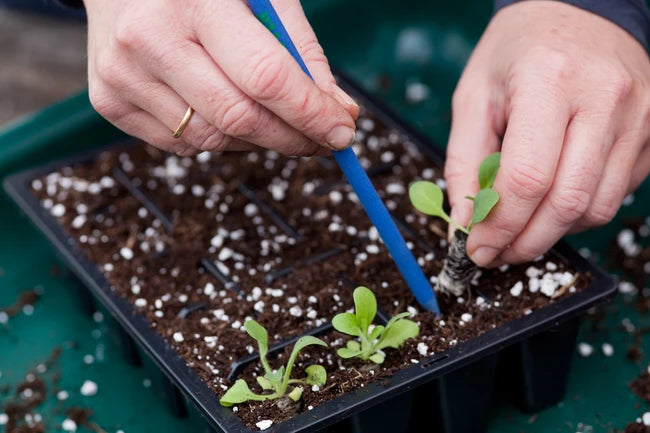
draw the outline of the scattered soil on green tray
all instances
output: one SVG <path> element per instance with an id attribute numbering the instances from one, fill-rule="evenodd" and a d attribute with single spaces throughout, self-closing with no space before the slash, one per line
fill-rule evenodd
<path id="1" fill-rule="evenodd" d="M 0 313 L 3 313 L 7 315 L 7 317 L 12 317 L 19 313 L 25 306 L 33 306 L 36 302 L 40 296 L 37 290 L 29 290 L 21 292 L 15 302 L 8 306 L 0 308 Z"/>
<path id="2" fill-rule="evenodd" d="M 647 370 L 642 372 L 640 376 L 630 383 L 630 389 L 638 396 L 650 404 L 650 374 Z"/>
<path id="3" fill-rule="evenodd" d="M 650 427 L 643 424 L 642 423 L 634 422 L 635 423 L 631 423 L 627 424 L 626 429 L 625 427 L 624 433 L 650 433 Z"/>
<path id="4" fill-rule="evenodd" d="M 333 160 L 325 158 L 289 158 L 270 151 L 208 154 L 180 158 L 143 145 L 112 149 L 87 162 L 62 168 L 32 182 L 32 188 L 46 212 L 53 214 L 71 236 L 71 242 L 108 281 L 107 289 L 126 299 L 135 307 L 216 393 L 218 399 L 232 383 L 231 364 L 257 351 L 242 324 L 253 317 L 268 329 L 271 345 L 327 325 L 335 314 L 352 309 L 352 291 L 356 285 L 366 285 L 376 293 L 380 307 L 389 315 L 409 310 L 422 329 L 418 337 L 408 341 L 400 351 L 388 350 L 385 364 L 370 367 L 357 360 L 341 361 L 334 354 L 345 338 L 330 329 L 320 336 L 330 343 L 330 348 L 309 348 L 299 357 L 294 376 L 299 377 L 310 363 L 319 362 L 328 370 L 328 383 L 320 390 L 305 389 L 299 412 L 379 380 L 384 383 L 395 371 L 410 367 L 470 339 L 541 308 L 585 287 L 590 277 L 578 274 L 561 258 L 550 253 L 529 264 L 481 271 L 474 279 L 471 291 L 459 299 L 440 294 L 441 318 L 422 311 L 410 293 L 383 244 Z M 440 221 L 417 213 L 408 200 L 407 187 L 412 180 L 427 179 L 445 187 L 440 166 L 404 134 L 383 124 L 371 113 L 363 111 L 358 122 L 357 140 L 353 147 L 391 213 L 395 216 L 414 255 L 434 285 L 446 253 L 445 226 Z M 273 402 L 242 404 L 236 413 L 250 429 L 264 419 L 276 424 L 290 417 L 293 411 L 278 411 Z M 244 377 L 257 392 L 253 375 L 260 371 L 255 360 L 244 367 Z M 272 354 L 276 363 L 286 358 L 288 347 Z"/>
<path id="5" fill-rule="evenodd" d="M 55 365 L 61 354 L 61 348 L 55 348 L 48 358 L 29 371 L 21 382 L 17 384 L 7 384 L 0 392 L 0 414 L 4 416 L 4 432 L 9 433 L 43 433 L 48 431 L 59 430 L 59 425 L 55 428 L 55 418 L 63 412 L 78 425 L 83 425 L 98 433 L 105 432 L 89 419 L 92 413 L 90 409 L 75 407 L 64 409 L 64 402 L 57 394 L 59 390 L 57 385 L 59 378 L 59 374 L 55 369 Z M 54 403 L 49 405 L 54 408 L 46 410 L 41 406 L 48 401 Z"/>

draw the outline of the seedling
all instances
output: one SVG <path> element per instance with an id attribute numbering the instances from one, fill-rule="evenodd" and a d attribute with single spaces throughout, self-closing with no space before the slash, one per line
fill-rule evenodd
<path id="1" fill-rule="evenodd" d="M 409 196 L 412 203 L 416 209 L 425 214 L 439 217 L 462 232 L 468 234 L 474 225 L 484 220 L 499 200 L 499 195 L 492 187 L 500 165 L 500 151 L 490 155 L 484 159 L 480 166 L 478 176 L 480 189 L 475 197 L 469 196 L 465 197 L 473 201 L 473 213 L 469 223 L 466 228 L 450 218 L 443 208 L 443 193 L 439 186 L 434 183 L 427 181 L 417 181 L 410 185 L 409 192 Z"/>
<path id="2" fill-rule="evenodd" d="M 443 209 L 443 192 L 435 183 L 424 181 L 414 182 L 409 189 L 409 197 L 415 208 L 426 214 L 439 217 L 457 229 L 454 233 L 454 237 L 449 246 L 448 254 L 438 278 L 438 286 L 441 290 L 460 297 L 467 289 L 471 280 L 476 273 L 477 267 L 466 254 L 466 239 L 473 226 L 486 218 L 499 200 L 499 195 L 492 187 L 500 165 L 500 151 L 490 155 L 482 161 L 479 170 L 478 177 L 480 189 L 475 197 L 467 196 L 465 197 L 473 201 L 473 210 L 471 219 L 466 228 L 451 219 Z"/>
<path id="3" fill-rule="evenodd" d="M 248 334 L 257 341 L 260 358 L 265 374 L 256 378 L 258 384 L 265 391 L 272 391 L 266 394 L 256 394 L 250 390 L 246 381 L 239 378 L 232 387 L 231 386 L 220 400 L 221 405 L 227 407 L 248 401 L 260 401 L 277 399 L 286 396 L 297 402 L 302 396 L 303 388 L 295 385 L 301 384 L 323 386 L 326 382 L 327 373 L 324 367 L 320 365 L 311 365 L 305 369 L 307 377 L 300 379 L 290 379 L 293 366 L 300 351 L 310 345 L 328 346 L 325 342 L 313 336 L 303 336 L 295 343 L 286 366 L 282 366 L 275 371 L 271 368 L 266 357 L 268 350 L 268 334 L 265 328 L 253 320 L 249 320 L 244 324 Z M 294 385 L 290 392 L 286 393 L 290 385 Z"/>
<path id="4" fill-rule="evenodd" d="M 350 340 L 346 343 L 346 347 L 338 349 L 337 353 L 342 358 L 350 358 L 357 357 L 363 360 L 368 360 L 376 364 L 380 364 L 384 362 L 385 357 L 382 350 L 386 348 L 399 348 L 407 339 L 416 337 L 419 333 L 419 326 L 413 321 L 406 319 L 411 314 L 407 312 L 396 315 L 384 326 L 378 325 L 370 328 L 376 314 L 377 308 L 376 298 L 368 288 L 361 286 L 356 288 L 353 294 L 355 309 L 355 313 L 340 313 L 333 318 L 332 324 L 337 331 L 354 337 L 358 337 L 360 341 Z"/>

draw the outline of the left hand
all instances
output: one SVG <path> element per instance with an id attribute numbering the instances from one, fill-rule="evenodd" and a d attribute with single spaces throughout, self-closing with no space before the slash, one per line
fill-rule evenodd
<path id="1" fill-rule="evenodd" d="M 526 262 L 545 252 L 565 234 L 604 224 L 614 217 L 625 196 L 639 186 L 650 170 L 650 63 L 647 52 L 632 36 L 612 22 L 576 7 L 555 1 L 524 1 L 505 7 L 494 16 L 466 66 L 453 98 L 453 118 L 445 170 L 453 219 L 465 224 L 471 216 L 471 202 L 463 197 L 479 190 L 476 174 L 483 158 L 501 147 L 501 167 L 493 185 L 500 195 L 500 201 L 487 219 L 473 228 L 467 241 L 467 250 L 472 260 L 479 266 Z"/>

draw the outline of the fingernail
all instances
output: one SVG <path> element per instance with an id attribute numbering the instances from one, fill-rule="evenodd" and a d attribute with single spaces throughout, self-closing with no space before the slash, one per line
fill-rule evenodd
<path id="1" fill-rule="evenodd" d="M 480 267 L 484 267 L 493 261 L 499 252 L 500 251 L 496 248 L 484 246 L 475 250 L 470 256 L 471 260 Z"/>
<path id="2" fill-rule="evenodd" d="M 339 102 L 343 102 L 345 104 L 354 106 L 358 108 L 358 104 L 344 91 L 339 87 L 335 85 L 334 90 L 337 96 L 338 96 Z"/>
<path id="3" fill-rule="evenodd" d="M 355 132 L 352 128 L 342 125 L 340 125 L 333 128 L 326 137 L 327 144 L 334 150 L 341 150 L 347 148 L 353 141 L 355 137 Z"/>

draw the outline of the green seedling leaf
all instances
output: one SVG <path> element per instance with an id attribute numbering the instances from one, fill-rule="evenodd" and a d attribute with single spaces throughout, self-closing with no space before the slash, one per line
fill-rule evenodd
<path id="1" fill-rule="evenodd" d="M 421 212 L 428 215 L 441 217 L 447 222 L 449 218 L 443 209 L 443 194 L 441 189 L 434 183 L 427 181 L 418 181 L 411 184 L 409 188 L 409 198 L 414 207 Z"/>
<path id="2" fill-rule="evenodd" d="M 224 395 L 220 400 L 220 404 L 223 406 L 228 407 L 251 400 L 260 401 L 266 400 L 270 396 L 259 395 L 252 392 L 249 388 L 247 384 L 243 379 L 238 379 L 235 383 Z"/>
<path id="3" fill-rule="evenodd" d="M 301 397 L 303 392 L 303 388 L 301 387 L 295 387 L 288 395 L 289 398 L 295 402 L 299 401 Z"/>
<path id="4" fill-rule="evenodd" d="M 307 376 L 306 380 L 307 384 L 321 386 L 325 385 L 327 379 L 327 375 L 326 371 L 324 367 L 320 365 L 311 365 L 305 369 Z"/>
<path id="5" fill-rule="evenodd" d="M 293 348 L 292 353 L 292 358 L 295 353 L 297 355 L 302 349 L 310 345 L 316 345 L 320 346 L 327 347 L 327 343 L 318 338 L 311 336 L 303 336 L 296 342 Z"/>
<path id="6" fill-rule="evenodd" d="M 479 180 L 479 184 L 481 189 L 492 188 L 496 176 L 500 165 L 500 152 L 495 152 L 490 155 L 483 160 L 480 166 L 478 176 Z"/>
<path id="7" fill-rule="evenodd" d="M 395 322 L 389 327 L 387 327 L 374 349 L 377 351 L 388 347 L 395 348 L 399 348 L 407 339 L 416 337 L 419 333 L 419 326 L 413 321 L 406 319 L 402 319 Z"/>
<path id="8" fill-rule="evenodd" d="M 259 351 L 260 357 L 264 357 L 268 351 L 268 334 L 265 328 L 260 325 L 259 323 L 254 320 L 249 320 L 245 322 L 245 327 L 249 335 L 258 342 Z"/>
<path id="9" fill-rule="evenodd" d="M 354 340 L 350 340 L 346 343 L 346 347 L 351 350 L 354 351 L 361 350 L 361 346 L 359 342 Z"/>
<path id="10" fill-rule="evenodd" d="M 376 325 L 372 330 L 369 336 L 369 341 L 372 342 L 378 338 L 384 332 L 385 328 L 385 327 L 381 325 Z"/>
<path id="11" fill-rule="evenodd" d="M 355 336 L 359 336 L 361 331 L 360 327 L 359 322 L 355 314 L 346 312 L 338 314 L 332 319 L 332 324 L 335 329 L 340 332 L 348 335 Z"/>
<path id="12" fill-rule="evenodd" d="M 405 318 L 411 317 L 413 315 L 409 312 L 404 312 L 398 314 L 391 318 L 387 324 L 386 323 L 386 328 L 387 328 L 391 327 L 394 323 Z"/>
<path id="13" fill-rule="evenodd" d="M 493 188 L 489 188 L 485 189 L 481 189 L 476 196 L 474 202 L 473 212 L 471 220 L 471 226 L 484 220 L 492 209 L 497 203 L 499 199 L 498 193 Z"/>
<path id="14" fill-rule="evenodd" d="M 361 354 L 362 351 L 360 349 L 358 350 L 353 350 L 346 348 L 338 348 L 337 353 L 340 357 L 345 359 L 352 358 Z"/>
<path id="15" fill-rule="evenodd" d="M 327 343 L 315 337 L 311 336 L 303 336 L 295 343 L 293 348 L 289 359 L 286 365 L 286 372 L 283 379 L 281 389 L 280 387 L 281 394 L 285 392 L 290 379 L 292 369 L 296 359 L 300 351 L 304 348 L 310 345 L 316 345 L 320 346 L 327 347 Z"/>
<path id="16" fill-rule="evenodd" d="M 270 371 L 265 374 L 264 377 L 269 380 L 273 385 L 273 383 L 277 384 L 281 383 L 284 375 L 285 369 L 284 365 L 280 367 L 280 368 L 274 371 Z"/>
<path id="17" fill-rule="evenodd" d="M 359 286 L 354 290 L 353 295 L 354 300 L 356 317 L 361 331 L 364 335 L 367 335 L 369 325 L 372 323 L 376 314 L 377 308 L 376 298 L 372 292 L 367 287 Z"/>
<path id="18" fill-rule="evenodd" d="M 257 376 L 256 381 L 257 379 L 257 382 L 263 390 L 272 390 L 273 386 L 271 382 L 268 378 L 261 376 Z"/>
<path id="19" fill-rule="evenodd" d="M 384 362 L 385 358 L 381 353 L 375 353 L 369 357 L 370 360 L 376 364 L 381 364 Z"/>

